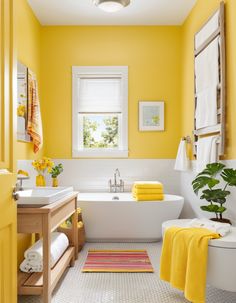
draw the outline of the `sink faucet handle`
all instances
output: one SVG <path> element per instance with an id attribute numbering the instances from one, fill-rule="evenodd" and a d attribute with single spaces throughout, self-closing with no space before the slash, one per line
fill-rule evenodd
<path id="1" fill-rule="evenodd" d="M 18 188 L 21 192 L 23 189 L 23 180 L 27 180 L 30 179 L 30 178 L 27 172 L 25 172 L 21 170 L 18 171 L 17 179 L 16 188 Z"/>

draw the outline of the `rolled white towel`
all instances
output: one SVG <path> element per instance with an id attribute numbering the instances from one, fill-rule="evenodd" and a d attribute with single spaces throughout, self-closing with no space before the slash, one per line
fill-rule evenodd
<path id="1" fill-rule="evenodd" d="M 231 225 L 227 223 L 223 223 L 210 220 L 206 219 L 200 219 L 196 218 L 192 220 L 188 223 L 189 227 L 199 227 L 208 229 L 219 234 L 223 237 L 228 234 L 231 230 Z"/>
<path id="2" fill-rule="evenodd" d="M 20 270 L 23 272 L 29 273 L 36 272 L 41 272 L 43 271 L 43 267 L 42 262 L 38 263 L 33 262 L 33 263 L 29 261 L 26 259 L 24 259 L 22 263 L 20 265 Z"/>
<path id="3" fill-rule="evenodd" d="M 64 233 L 54 232 L 51 235 L 51 242 L 50 255 L 51 253 L 50 259 L 50 263 L 51 267 L 53 267 L 63 254 L 69 245 L 69 241 L 67 237 Z M 31 264 L 38 264 L 38 265 L 42 264 L 43 256 L 43 248 L 42 241 L 41 239 L 38 241 L 32 246 L 27 250 L 25 251 L 24 256 L 27 261 L 32 262 L 34 262 Z"/>

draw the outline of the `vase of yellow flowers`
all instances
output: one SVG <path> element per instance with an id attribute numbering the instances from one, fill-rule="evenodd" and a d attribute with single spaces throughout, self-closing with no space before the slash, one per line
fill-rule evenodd
<path id="1" fill-rule="evenodd" d="M 33 161 L 32 164 L 34 168 L 38 173 L 38 174 L 36 177 L 36 186 L 46 186 L 46 182 L 45 177 L 46 172 L 49 173 L 50 173 L 52 168 L 54 165 L 53 161 L 50 158 L 44 157 L 42 159 L 36 160 Z"/>

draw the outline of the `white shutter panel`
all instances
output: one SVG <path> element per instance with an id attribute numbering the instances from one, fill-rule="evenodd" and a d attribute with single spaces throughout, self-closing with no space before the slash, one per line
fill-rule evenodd
<path id="1" fill-rule="evenodd" d="M 121 78 L 103 78 L 95 77 L 93 78 L 80 78 L 79 81 L 78 109 L 79 113 L 91 113 L 95 112 L 100 113 L 98 112 L 107 113 L 117 113 L 122 111 L 121 100 Z"/>

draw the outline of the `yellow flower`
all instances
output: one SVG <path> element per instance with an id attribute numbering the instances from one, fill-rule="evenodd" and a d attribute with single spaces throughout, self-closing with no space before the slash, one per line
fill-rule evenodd
<path id="1" fill-rule="evenodd" d="M 17 116 L 22 117 L 24 117 L 26 112 L 26 108 L 25 105 L 19 105 L 17 109 Z"/>
<path id="2" fill-rule="evenodd" d="M 49 173 L 51 172 L 51 168 L 54 166 L 54 162 L 49 158 L 47 157 L 43 157 L 43 158 L 38 160 L 34 160 L 32 163 L 32 165 L 39 173 L 40 171 L 45 172 L 47 170 L 48 174 Z"/>

